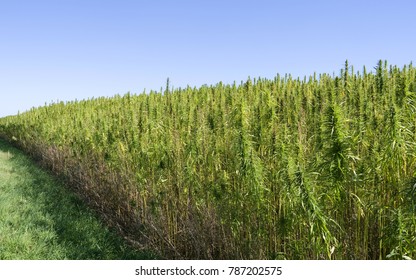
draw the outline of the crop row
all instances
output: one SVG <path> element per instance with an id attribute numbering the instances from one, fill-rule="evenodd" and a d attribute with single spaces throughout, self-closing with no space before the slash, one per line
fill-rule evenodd
<path id="1" fill-rule="evenodd" d="M 411 64 L 400 68 L 380 61 L 374 72 L 355 72 L 347 63 L 338 76 L 318 75 L 296 80 L 289 75 L 272 79 L 249 79 L 239 84 L 206 86 L 198 88 L 172 89 L 168 85 L 164 91 L 53 104 L 0 120 L 0 136 L 18 145 L 60 175 L 130 241 L 138 247 L 151 248 L 166 258 L 233 259 L 397 259 L 416 258 L 416 70 Z"/>

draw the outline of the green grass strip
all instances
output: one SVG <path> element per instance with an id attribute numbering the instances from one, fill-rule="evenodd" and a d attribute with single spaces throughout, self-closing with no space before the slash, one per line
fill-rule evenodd
<path id="1" fill-rule="evenodd" d="M 37 166 L 21 152 L 0 139 L 0 260 L 59 260 L 63 259 L 78 260 L 92 259 L 96 260 L 107 259 L 151 259 L 151 254 L 136 251 L 127 246 L 119 236 L 104 226 L 98 218 L 74 194 L 55 178 Z"/>

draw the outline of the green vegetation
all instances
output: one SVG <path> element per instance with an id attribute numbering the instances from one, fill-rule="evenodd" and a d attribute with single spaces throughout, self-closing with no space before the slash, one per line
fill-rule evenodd
<path id="1" fill-rule="evenodd" d="M 56 180 L 52 179 L 50 175 L 41 170 L 17 150 L 0 140 L 0 259 L 27 259 L 31 260 L 38 259 L 142 259 L 150 256 L 135 251 L 124 244 L 123 240 L 114 233 L 105 228 L 102 224 L 84 204 L 72 193 Z"/>
<path id="2" fill-rule="evenodd" d="M 167 86 L 165 91 L 53 104 L 0 120 L 0 135 L 20 147 L 45 164 L 54 172 L 65 178 L 75 190 L 89 200 L 91 206 L 126 237 L 168 258 L 235 259 L 416 259 L 416 69 L 411 65 L 398 68 L 380 60 L 374 72 L 356 72 L 346 63 L 339 76 L 334 77 L 324 74 L 303 79 L 294 79 L 289 75 L 268 79 L 249 79 L 241 84 L 206 86 L 198 88 L 173 89 Z"/>

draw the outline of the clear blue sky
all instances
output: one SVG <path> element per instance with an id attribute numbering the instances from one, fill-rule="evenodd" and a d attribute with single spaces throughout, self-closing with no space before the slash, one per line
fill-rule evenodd
<path id="1" fill-rule="evenodd" d="M 172 1 L 150 0 L 74 0 L 38 1 L 0 0 L 0 116 L 11 115 L 57 100 L 63 101 L 102 96 L 110 96 L 127 92 L 138 93 L 164 87 L 168 76 L 174 88 L 180 87 L 246 80 L 248 76 L 272 78 L 278 73 L 302 77 L 316 72 L 321 73 L 338 74 L 346 59 L 359 71 L 365 64 L 370 71 L 380 58 L 398 66 L 416 61 L 416 0 L 373 1 L 359 0 L 337 1 L 270 1 L 264 0 L 246 1 L 208 0 L 204 1 L 176 0 Z"/>

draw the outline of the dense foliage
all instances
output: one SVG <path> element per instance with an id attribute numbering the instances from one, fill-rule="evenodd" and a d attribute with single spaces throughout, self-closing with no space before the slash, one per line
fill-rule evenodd
<path id="1" fill-rule="evenodd" d="M 373 72 L 356 72 L 346 63 L 339 76 L 322 75 L 296 80 L 289 75 L 267 79 L 249 79 L 241 84 L 206 86 L 173 90 L 167 86 L 165 91 L 53 104 L 0 120 L 0 134 L 47 164 L 52 170 L 66 178 L 78 191 L 134 244 L 152 248 L 168 258 L 305 259 L 389 259 L 416 258 L 416 69 L 411 65 L 400 68 L 380 61 Z"/>

